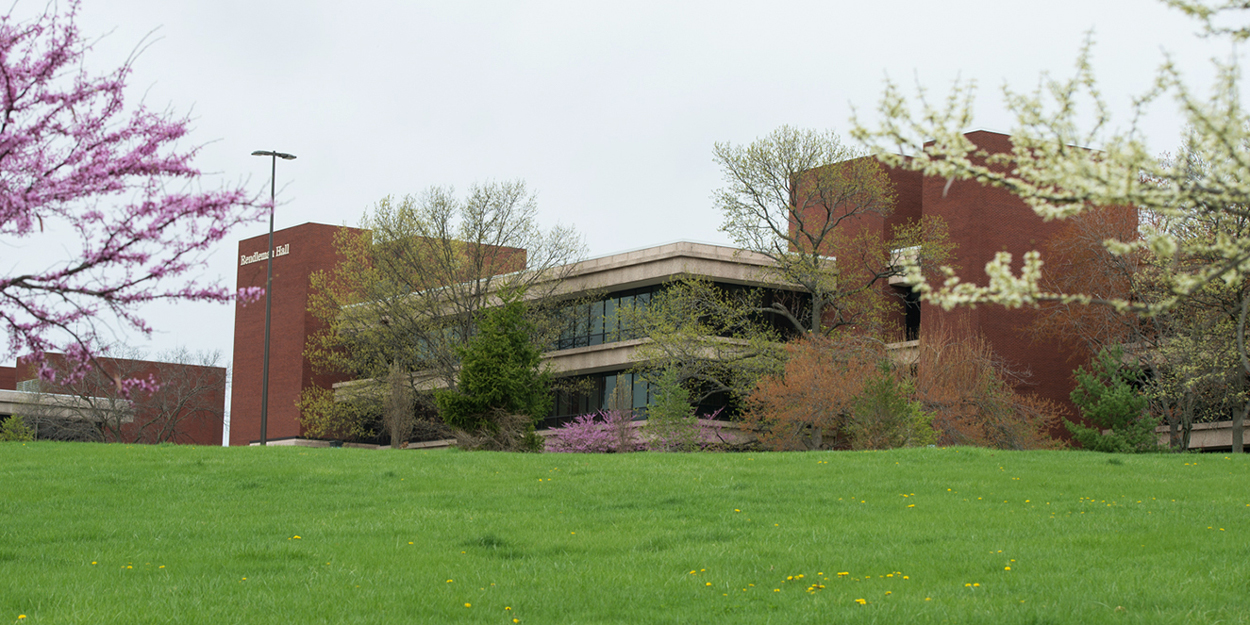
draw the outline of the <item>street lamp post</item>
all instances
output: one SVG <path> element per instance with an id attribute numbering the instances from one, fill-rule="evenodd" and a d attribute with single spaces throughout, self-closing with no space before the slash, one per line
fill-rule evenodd
<path id="1" fill-rule="evenodd" d="M 268 389 L 269 375 L 271 306 L 273 249 L 274 208 L 276 177 L 276 161 L 279 157 L 284 160 L 292 160 L 296 158 L 294 155 L 275 151 L 266 151 L 259 150 L 252 152 L 252 156 L 271 156 L 271 205 L 269 217 L 269 229 L 267 255 L 267 278 L 265 292 L 266 301 L 263 358 L 262 387 L 262 398 L 260 418 L 260 446 L 266 446 Z"/>

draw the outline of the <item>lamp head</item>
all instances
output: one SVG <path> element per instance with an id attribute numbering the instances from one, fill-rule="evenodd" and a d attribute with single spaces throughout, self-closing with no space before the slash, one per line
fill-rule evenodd
<path id="1" fill-rule="evenodd" d="M 258 150 L 251 153 L 254 156 L 263 156 L 276 157 L 285 160 L 293 160 L 297 157 L 291 154 L 274 151 L 268 151 Z"/>

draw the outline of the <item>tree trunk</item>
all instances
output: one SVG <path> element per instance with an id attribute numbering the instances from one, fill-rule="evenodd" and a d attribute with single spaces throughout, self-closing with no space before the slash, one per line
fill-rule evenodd
<path id="1" fill-rule="evenodd" d="M 808 330 L 814 334 L 822 334 L 823 326 L 822 312 L 823 306 L 822 298 L 814 293 L 812 294 L 811 326 Z"/>
<path id="2" fill-rule="evenodd" d="M 1250 401 L 1248 401 L 1245 408 L 1241 411 L 1234 414 L 1232 425 L 1232 453 L 1244 453 L 1244 425 L 1247 412 L 1250 412 Z"/>
<path id="3" fill-rule="evenodd" d="M 1169 428 L 1169 446 L 1173 452 L 1182 451 L 1181 444 L 1180 424 L 1175 409 L 1171 409 L 1165 408 L 1164 411 Z"/>

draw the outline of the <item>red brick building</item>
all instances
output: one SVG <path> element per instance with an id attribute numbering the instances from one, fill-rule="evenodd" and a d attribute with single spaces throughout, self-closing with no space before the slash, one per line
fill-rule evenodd
<path id="1" fill-rule="evenodd" d="M 1046 222 L 1022 201 L 1004 189 L 986 186 L 974 181 L 953 181 L 923 176 L 918 172 L 894 168 L 885 168 L 897 196 L 893 211 L 888 216 L 872 213 L 858 215 L 847 225 L 851 231 L 874 230 L 887 241 L 894 227 L 929 216 L 941 217 L 949 229 L 950 239 L 956 246 L 954 263 L 960 268 L 958 273 L 962 281 L 984 286 L 988 281 L 983 268 L 1001 251 L 1012 253 L 1014 269 L 1019 272 L 1025 252 L 1044 249 L 1048 241 L 1062 230 L 1064 222 L 1057 220 Z M 927 303 L 921 303 L 912 322 L 928 328 L 940 321 L 949 327 L 961 327 L 965 322 L 971 331 L 982 333 L 1010 368 L 1029 372 L 1028 380 L 1016 390 L 1034 393 L 1065 406 L 1074 417 L 1078 413 L 1070 400 L 1072 371 L 1087 360 L 1088 354 L 1074 345 L 1034 342 L 1026 330 L 1035 319 L 1037 312 L 1031 308 L 1009 309 L 996 305 L 961 307 L 948 311 Z M 985 131 L 974 131 L 965 136 L 988 153 L 1009 153 L 1013 147 L 1009 136 Z M 899 283 L 890 287 L 900 296 L 911 290 Z M 901 326 L 908 322 L 901 313 L 896 322 Z M 1066 437 L 1064 430 L 1053 433 Z"/>
<path id="2" fill-rule="evenodd" d="M 48 383 L 38 379 L 38 365 L 19 359 L 16 368 L 12 369 L 14 384 L 0 389 L 22 389 L 26 391 L 9 396 L 10 401 L 26 407 L 24 414 L 31 415 L 30 408 L 42 405 L 44 417 L 94 423 L 94 438 L 88 429 L 57 426 L 58 430 L 74 430 L 88 435 L 74 440 L 96 440 L 147 443 L 168 442 L 186 444 L 217 445 L 222 444 L 226 372 L 222 367 L 102 357 L 97 359 L 100 369 L 91 369 L 82 380 L 69 384 Z M 131 401 L 123 399 L 116 386 L 120 379 L 150 379 L 159 387 L 151 392 L 134 390 Z M 64 355 L 51 353 L 47 355 L 48 364 L 59 370 L 67 370 Z M 5 372 L 0 370 L 0 384 L 4 383 Z M 124 408 L 125 415 L 111 416 Z"/>

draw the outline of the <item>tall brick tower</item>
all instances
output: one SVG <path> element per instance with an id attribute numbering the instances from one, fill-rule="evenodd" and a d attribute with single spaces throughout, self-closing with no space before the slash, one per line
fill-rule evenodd
<path id="1" fill-rule="evenodd" d="M 897 199 L 894 212 L 886 217 L 870 213 L 858 215 L 841 226 L 846 232 L 873 231 L 888 240 L 894 226 L 926 216 L 939 216 L 947 223 L 952 243 L 957 244 L 956 259 L 963 281 L 983 285 L 988 281 L 982 268 L 1000 251 L 1011 252 L 1017 273 L 1025 252 L 1046 247 L 1046 243 L 1064 227 L 1061 221 L 1046 222 L 1010 192 L 971 181 L 948 181 L 897 168 L 884 168 L 894 186 Z M 1075 415 L 1076 411 L 1070 400 L 1072 370 L 1089 358 L 1081 346 L 1054 342 L 1034 343 L 1026 330 L 1038 315 L 1034 309 L 1006 309 L 1000 306 L 960 307 L 950 311 L 925 303 L 907 313 L 898 314 L 896 324 L 931 328 L 941 321 L 954 328 L 965 323 L 970 330 L 983 334 L 1006 364 L 1014 370 L 1027 370 L 1032 376 L 1017 388 L 1055 401 Z M 988 153 L 1010 153 L 1013 145 L 1009 136 L 985 131 L 973 131 L 965 136 Z M 911 291 L 908 287 L 898 285 L 891 288 L 901 296 Z M 1066 431 L 1061 426 L 1053 434 L 1066 437 Z M 908 328 L 909 339 L 917 336 Z M 836 257 L 837 249 L 829 252 Z"/>
<path id="2" fill-rule="evenodd" d="M 984 286 L 989 282 L 983 268 L 1001 250 L 1012 254 L 1014 272 L 1019 272 L 1024 254 L 1031 250 L 1044 250 L 1048 241 L 1062 230 L 1064 222 L 1060 220 L 1045 221 L 1021 200 L 1004 189 L 986 186 L 973 181 L 957 181 L 949 185 L 943 179 L 927 178 L 923 181 L 922 201 L 924 214 L 941 216 L 949 227 L 952 240 L 958 244 L 957 256 L 962 280 Z M 948 311 L 925 303 L 921 314 L 929 319 L 945 318 L 950 322 L 961 316 L 972 329 L 982 332 L 1010 368 L 1027 370 L 1032 376 L 1019 390 L 1033 392 L 1067 407 L 1073 417 L 1078 413 L 1068 397 L 1072 389 L 1071 372 L 1088 358 L 1083 349 L 1073 344 L 1051 342 L 1035 343 L 1025 331 L 1038 315 L 1032 308 L 1009 309 L 995 305 L 961 307 Z M 975 144 L 990 154 L 1011 153 L 1012 145 L 1009 135 L 976 130 L 965 135 Z M 1067 433 L 1061 426 L 1054 434 L 1066 437 Z"/>
<path id="3" fill-rule="evenodd" d="M 304 387 L 314 385 L 327 386 L 335 380 L 328 376 L 314 376 L 310 365 L 303 355 L 306 338 L 322 326 L 308 311 L 309 277 L 314 272 L 332 269 L 337 261 L 333 243 L 335 235 L 342 230 L 362 232 L 356 229 L 322 224 L 307 223 L 274 232 L 269 391 L 266 439 L 271 440 L 298 437 L 301 433 L 296 404 Z M 230 446 L 246 445 L 259 440 L 264 340 L 265 306 L 263 299 L 247 304 L 236 304 L 233 356 L 233 378 L 231 407 Z M 239 245 L 237 287 L 265 287 L 267 234 L 240 241 Z"/>

